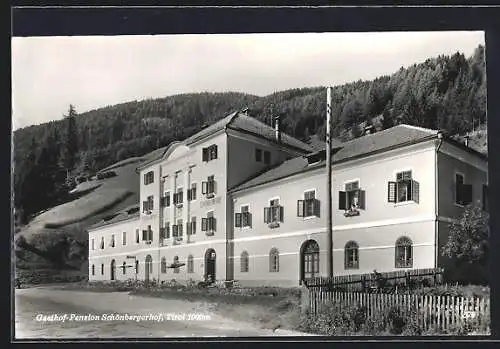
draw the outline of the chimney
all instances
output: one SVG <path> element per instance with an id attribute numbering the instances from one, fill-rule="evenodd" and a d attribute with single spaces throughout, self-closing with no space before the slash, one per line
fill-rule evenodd
<path id="1" fill-rule="evenodd" d="M 281 123 L 280 116 L 278 115 L 273 118 L 275 127 L 275 133 L 276 141 L 279 142 L 281 141 L 281 129 L 280 131 Z"/>
<path id="2" fill-rule="evenodd" d="M 374 128 L 373 125 L 368 125 L 370 126 L 366 126 L 364 129 L 364 135 L 368 135 L 374 132 Z"/>

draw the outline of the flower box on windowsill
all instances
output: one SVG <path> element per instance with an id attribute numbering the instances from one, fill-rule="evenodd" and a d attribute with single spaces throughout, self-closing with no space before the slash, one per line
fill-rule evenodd
<path id="1" fill-rule="evenodd" d="M 208 236 L 212 236 L 216 233 L 213 231 L 206 231 L 206 235 Z"/>
<path id="2" fill-rule="evenodd" d="M 268 227 L 271 228 L 276 228 L 280 226 L 279 222 L 270 222 L 269 224 L 268 222 Z"/>
<path id="3" fill-rule="evenodd" d="M 360 214 L 359 210 L 355 209 L 351 209 L 347 211 L 345 211 L 344 216 L 346 217 L 350 217 L 359 216 Z"/>
<path id="4" fill-rule="evenodd" d="M 211 198 L 215 197 L 215 193 L 207 193 L 206 196 L 206 198 L 210 199 Z"/>
<path id="5" fill-rule="evenodd" d="M 148 244 L 148 245 L 152 243 L 152 241 L 148 240 L 144 242 L 146 243 L 144 244 Z"/>
<path id="6" fill-rule="evenodd" d="M 182 208 L 183 207 L 183 203 L 177 203 L 175 206 L 178 208 Z"/>

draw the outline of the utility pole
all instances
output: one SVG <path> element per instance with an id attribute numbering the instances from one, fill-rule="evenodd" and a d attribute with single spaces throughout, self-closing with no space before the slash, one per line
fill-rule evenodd
<path id="1" fill-rule="evenodd" d="M 331 135 L 331 87 L 327 87 L 327 102 L 326 115 L 327 119 L 326 134 L 326 160 L 327 182 L 327 267 L 328 277 L 333 277 L 333 243 L 332 220 L 332 177 L 331 168 L 332 168 L 331 159 L 332 146 Z"/>

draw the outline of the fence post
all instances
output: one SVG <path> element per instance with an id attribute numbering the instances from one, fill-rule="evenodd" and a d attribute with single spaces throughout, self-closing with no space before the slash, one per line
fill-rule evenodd
<path id="1" fill-rule="evenodd" d="M 301 304 L 300 302 L 301 313 L 306 313 L 309 307 L 310 303 L 310 293 L 306 286 L 303 283 L 300 288 L 301 292 Z"/>

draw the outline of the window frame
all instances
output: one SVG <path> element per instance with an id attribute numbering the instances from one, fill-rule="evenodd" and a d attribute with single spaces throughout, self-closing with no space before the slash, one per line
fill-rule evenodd
<path id="1" fill-rule="evenodd" d="M 280 272 L 279 271 L 279 262 L 280 256 L 279 249 L 275 248 L 277 247 L 272 247 L 269 253 L 269 272 L 276 273 Z"/>
<path id="2" fill-rule="evenodd" d="M 144 185 L 148 185 L 154 183 L 154 170 L 153 170 L 146 172 L 144 175 Z M 152 176 L 149 176 L 150 175 Z"/>
<path id="3" fill-rule="evenodd" d="M 360 260 L 359 251 L 359 245 L 356 241 L 352 240 L 349 240 L 344 246 L 344 270 L 355 270 L 359 269 Z"/>
<path id="4" fill-rule="evenodd" d="M 255 148 L 255 161 L 258 162 L 262 163 L 263 161 L 263 150 L 259 148 Z"/>
<path id="5" fill-rule="evenodd" d="M 249 271 L 249 255 L 247 251 L 245 250 L 240 253 L 240 273 L 248 273 Z"/>
<path id="6" fill-rule="evenodd" d="M 126 246 L 127 242 L 127 234 L 126 232 L 122 232 L 122 246 Z"/>
<path id="7" fill-rule="evenodd" d="M 413 246 L 414 244 L 412 239 L 405 235 L 398 237 L 395 243 L 395 251 L 394 249 L 395 257 L 395 268 L 400 269 L 409 268 L 413 268 Z M 402 261 L 399 257 L 400 254 L 398 249 L 404 248 L 404 253 L 405 257 Z M 403 242 L 410 243 L 406 245 Z M 410 253 L 407 253 L 409 249 Z M 408 259 L 408 254 L 410 256 Z"/>

